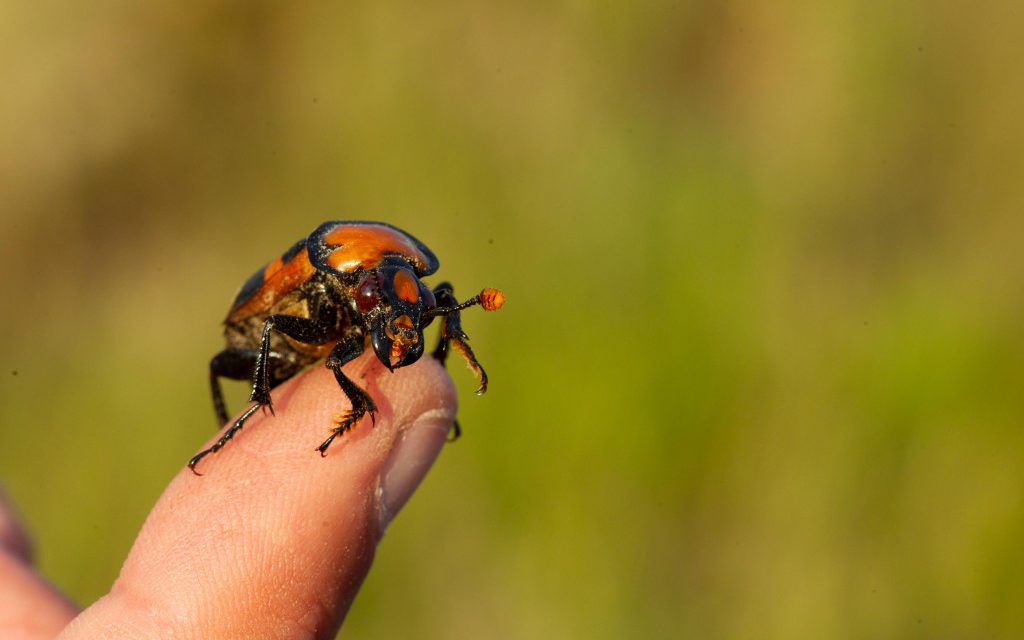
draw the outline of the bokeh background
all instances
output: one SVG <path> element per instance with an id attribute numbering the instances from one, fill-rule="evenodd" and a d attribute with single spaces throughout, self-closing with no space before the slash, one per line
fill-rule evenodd
<path id="1" fill-rule="evenodd" d="M 52 3 L 17 0 L 0 4 L 0 477 L 35 533 L 42 570 L 81 604 L 104 594 L 152 502 L 215 427 L 206 386 L 206 362 L 221 344 L 219 325 L 233 292 L 249 274 L 327 218 L 386 219 L 422 238 L 442 258 L 442 274 L 464 294 L 488 285 L 504 288 L 509 302 L 499 314 L 466 313 L 465 324 L 493 380 L 490 393 L 475 399 L 471 375 L 456 366 L 465 437 L 450 447 L 390 532 L 342 635 L 363 638 L 1024 638 L 1024 250 L 1024 82 L 1024 13 L 1015 2 L 780 3 L 768 2 L 287 3 L 228 1 Z M 247 390 L 233 385 L 234 408 Z"/>

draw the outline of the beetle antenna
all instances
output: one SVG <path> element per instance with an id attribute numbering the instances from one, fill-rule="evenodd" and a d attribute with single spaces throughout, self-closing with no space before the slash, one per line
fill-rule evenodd
<path id="1" fill-rule="evenodd" d="M 500 290 L 491 288 L 485 288 L 477 295 L 454 307 L 437 307 L 424 311 L 421 317 L 424 319 L 429 319 L 441 315 L 445 316 L 478 304 L 488 311 L 498 310 L 504 303 L 505 299 L 504 295 Z"/>

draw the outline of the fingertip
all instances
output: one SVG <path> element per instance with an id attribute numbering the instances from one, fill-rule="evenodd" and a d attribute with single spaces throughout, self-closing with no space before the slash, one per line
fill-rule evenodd
<path id="1" fill-rule="evenodd" d="M 383 467 L 380 477 L 378 506 L 380 527 L 383 532 L 411 496 L 433 464 L 447 440 L 449 432 L 453 425 L 453 415 L 445 409 L 432 409 L 423 413 L 400 434 Z"/>
<path id="2" fill-rule="evenodd" d="M 315 447 L 329 432 L 335 415 L 348 405 L 331 371 L 317 366 L 274 390 L 277 417 L 255 415 L 226 447 L 202 459 L 202 478 L 183 466 L 150 514 L 119 576 L 115 590 L 76 628 L 88 638 L 86 631 L 145 613 L 164 626 L 195 625 L 177 631 L 197 637 L 249 637 L 264 622 L 298 628 L 337 629 L 366 574 L 385 525 L 405 503 L 438 454 L 454 418 L 457 403 L 453 384 L 445 369 L 429 357 L 391 374 L 375 358 L 364 356 L 344 367 L 345 375 L 369 393 L 379 408 L 376 423 L 366 418 L 333 442 L 322 458 Z"/>

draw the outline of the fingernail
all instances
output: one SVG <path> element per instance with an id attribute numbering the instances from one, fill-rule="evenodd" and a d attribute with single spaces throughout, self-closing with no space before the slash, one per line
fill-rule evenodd
<path id="1" fill-rule="evenodd" d="M 382 532 L 408 500 L 430 468 L 444 444 L 454 419 L 449 409 L 435 409 L 422 414 L 409 426 L 403 430 L 383 466 L 378 491 L 378 503 L 380 522 Z"/>

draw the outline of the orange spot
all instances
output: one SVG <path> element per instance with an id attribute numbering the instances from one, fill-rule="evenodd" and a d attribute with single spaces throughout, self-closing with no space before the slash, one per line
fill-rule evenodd
<path id="1" fill-rule="evenodd" d="M 340 225 L 324 237 L 324 244 L 337 247 L 327 259 L 327 263 L 335 269 L 342 272 L 350 272 L 359 268 L 370 269 L 380 264 L 386 254 L 398 254 L 409 260 L 417 269 L 426 270 L 432 261 L 416 246 L 414 241 L 404 234 L 391 228 L 371 224 L 361 225 Z"/>
<path id="2" fill-rule="evenodd" d="M 283 264 L 281 257 L 277 257 L 274 261 L 267 265 L 264 270 L 263 279 L 265 283 L 268 280 L 276 273 L 282 268 Z"/>
<path id="3" fill-rule="evenodd" d="M 403 300 L 412 303 L 418 302 L 419 298 L 419 291 L 418 280 L 407 270 L 401 269 L 395 272 L 393 284 L 396 294 Z"/>
<path id="4" fill-rule="evenodd" d="M 270 264 L 264 271 L 264 283 L 241 305 L 229 314 L 228 321 L 236 321 L 258 313 L 265 312 L 269 309 L 284 296 L 296 288 L 311 277 L 315 270 L 309 260 L 308 251 L 304 248 L 288 262 L 282 264 L 280 257 Z"/>
<path id="5" fill-rule="evenodd" d="M 481 305 L 485 310 L 490 311 L 496 310 L 503 306 L 505 300 L 505 296 L 500 290 L 491 288 L 485 288 L 480 295 Z"/>

